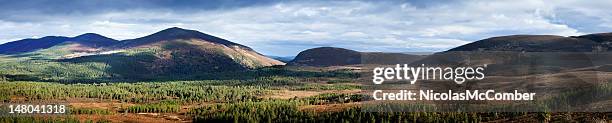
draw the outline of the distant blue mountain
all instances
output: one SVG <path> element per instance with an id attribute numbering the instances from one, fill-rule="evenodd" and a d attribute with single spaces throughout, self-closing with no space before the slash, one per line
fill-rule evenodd
<path id="1" fill-rule="evenodd" d="M 113 39 L 102 36 L 98 34 L 92 33 L 87 33 L 85 34 L 70 38 L 71 37 L 55 36 L 47 36 L 42 38 L 34 39 L 26 39 L 15 41 L 10 42 L 0 45 L 0 54 L 15 54 L 35 51 L 40 49 L 44 49 L 48 48 L 67 42 L 73 42 L 92 47 L 101 47 L 113 45 L 119 42 Z"/>
<path id="2" fill-rule="evenodd" d="M 289 62 L 295 58 L 295 56 L 273 56 L 267 55 L 267 57 L 269 57 L 273 59 L 281 61 L 286 63 Z"/>

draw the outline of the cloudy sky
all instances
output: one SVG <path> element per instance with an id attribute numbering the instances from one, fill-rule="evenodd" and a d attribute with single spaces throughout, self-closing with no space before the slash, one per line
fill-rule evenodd
<path id="1" fill-rule="evenodd" d="M 569 36 L 591 33 L 612 32 L 612 2 L 605 0 L 590 0 L 586 1 L 556 0 L 547 1 L 531 0 L 518 0 L 496 1 L 487 0 L 443 1 L 418 0 L 414 1 L 298 1 L 214 0 L 196 1 L 182 0 L 178 1 L 162 0 L 65 0 L 61 1 L 53 0 L 0 0 L 0 43 L 26 38 L 37 38 L 50 35 L 63 36 L 75 36 L 83 33 L 92 32 L 120 40 L 141 37 L 169 27 L 179 27 L 197 30 L 249 46 L 264 54 L 282 56 L 292 56 L 305 49 L 323 46 L 340 47 L 364 51 L 407 52 L 426 52 L 443 51 L 470 42 L 493 36 L 520 34 L 548 34 Z"/>

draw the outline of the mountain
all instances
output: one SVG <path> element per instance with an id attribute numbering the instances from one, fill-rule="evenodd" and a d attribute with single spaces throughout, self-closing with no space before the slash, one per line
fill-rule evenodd
<path id="1" fill-rule="evenodd" d="M 597 33 L 578 36 L 571 36 L 567 37 L 563 36 L 547 35 L 515 35 L 495 37 L 484 39 L 451 49 L 445 52 L 436 53 L 414 63 L 413 65 L 423 64 L 445 66 L 472 66 L 488 64 L 487 72 L 488 75 L 506 75 L 510 76 L 549 73 L 556 73 L 584 67 L 597 66 L 610 64 L 610 58 L 606 52 L 612 47 L 612 33 Z"/>
<path id="2" fill-rule="evenodd" d="M 80 45 L 87 47 L 91 47 L 96 48 L 113 45 L 119 41 L 92 33 L 87 33 L 85 34 L 70 38 L 71 37 L 53 36 L 47 36 L 42 38 L 34 39 L 26 39 L 15 41 L 10 42 L 0 45 L 0 54 L 17 54 L 22 53 L 31 52 L 43 49 L 47 49 L 56 46 L 65 44 L 72 43 Z"/>
<path id="3" fill-rule="evenodd" d="M 27 73 L 54 73 L 47 71 L 57 69 L 76 71 L 89 71 L 76 74 L 72 79 L 83 79 L 83 75 L 92 78 L 100 78 L 115 81 L 147 80 L 152 78 L 181 79 L 190 78 L 194 76 L 205 77 L 210 77 L 215 73 L 243 71 L 267 66 L 284 65 L 284 63 L 267 57 L 246 46 L 217 37 L 202 33 L 197 31 L 173 27 L 139 38 L 119 41 L 92 33 L 88 33 L 73 37 L 55 37 L 51 36 L 38 39 L 25 39 L 0 45 L 0 53 L 12 56 L 7 57 L 19 62 L 14 64 L 41 63 L 36 65 L 20 65 L 24 66 L 32 66 L 34 70 L 28 69 Z M 57 79 L 62 76 L 56 75 L 49 75 L 44 79 Z"/>
<path id="4" fill-rule="evenodd" d="M 0 45 L 0 54 L 13 54 L 34 51 L 40 49 L 45 49 L 56 45 L 66 41 L 71 38 L 66 37 L 52 36 L 48 36 L 43 38 L 35 39 L 26 39 L 10 42 Z"/>
<path id="5" fill-rule="evenodd" d="M 159 57 L 171 57 L 167 55 L 175 55 L 179 56 L 183 55 L 187 57 L 195 55 L 220 55 L 236 61 L 249 68 L 252 68 L 264 66 L 280 65 L 284 63 L 267 57 L 253 50 L 252 48 L 236 43 L 220 38 L 193 30 L 184 29 L 176 27 L 172 27 L 144 37 L 122 41 L 110 47 L 116 49 L 160 48 L 163 50 L 155 53 L 158 55 L 167 54 Z M 215 59 L 210 59 L 210 61 L 215 61 Z"/>
<path id="6" fill-rule="evenodd" d="M 152 76 L 175 75 L 192 75 L 198 73 L 225 72 L 240 71 L 257 68 L 276 65 L 283 65 L 284 63 L 267 57 L 257 52 L 246 46 L 193 30 L 172 27 L 144 37 L 134 39 L 124 40 L 110 46 L 106 47 L 104 52 L 94 55 L 89 55 L 68 59 L 61 60 L 62 62 L 81 63 L 104 63 L 109 65 L 113 72 L 119 76 L 129 76 L 133 78 L 146 78 Z"/>
<path id="7" fill-rule="evenodd" d="M 589 34 L 580 36 L 574 36 L 574 38 L 578 38 L 591 40 L 599 43 L 612 42 L 612 33 L 597 33 L 593 34 Z"/>
<path id="8" fill-rule="evenodd" d="M 308 49 L 299 53 L 295 58 L 286 65 L 293 66 L 335 66 L 346 65 L 361 64 L 361 53 L 356 51 L 342 48 L 328 47 L 320 47 L 318 48 Z"/>
<path id="9" fill-rule="evenodd" d="M 118 43 L 118 41 L 114 39 L 109 38 L 95 33 L 86 33 L 72 38 L 68 41 L 72 41 L 77 43 L 82 44 L 93 47 L 104 47 L 113 45 Z"/>
<path id="10" fill-rule="evenodd" d="M 155 33 L 144 37 L 133 39 L 125 40 L 118 44 L 113 47 L 118 48 L 123 48 L 136 47 L 155 43 L 165 41 L 169 41 L 182 39 L 184 40 L 197 39 L 199 40 L 222 45 L 229 47 L 237 46 L 243 48 L 253 50 L 243 45 L 239 44 L 220 38 L 193 30 L 184 29 L 176 27 L 172 27 Z"/>
<path id="11" fill-rule="evenodd" d="M 548 35 L 517 35 L 494 37 L 481 40 L 477 41 L 461 46 L 448 50 L 449 51 L 514 51 L 537 52 L 580 52 L 605 51 L 612 46 L 609 42 L 612 42 L 612 33 L 601 33 L 599 34 L 591 34 L 587 35 L 566 37 L 562 36 Z"/>
<path id="12" fill-rule="evenodd" d="M 363 64 L 397 64 L 410 63 L 414 61 L 418 60 L 424 57 L 423 55 L 415 55 L 399 53 L 393 53 L 371 52 L 360 52 L 352 50 L 342 48 L 328 47 L 320 47 L 306 50 L 299 53 L 293 60 L 288 63 L 288 65 L 293 66 L 316 66 L 320 67 L 333 66 L 352 65 Z"/>

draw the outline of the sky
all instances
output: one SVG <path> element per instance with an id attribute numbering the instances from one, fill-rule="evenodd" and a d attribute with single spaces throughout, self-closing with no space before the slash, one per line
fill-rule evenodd
<path id="1" fill-rule="evenodd" d="M 522 34 L 553 35 L 572 36 L 593 33 L 612 32 L 612 1 L 606 0 L 498 0 L 464 0 L 460 1 L 444 0 L 439 1 L 423 0 L 391 1 L 321 1 L 317 0 L 301 1 L 279 0 L 183 0 L 177 1 L 161 0 L 0 0 L 0 44 L 26 38 L 39 38 L 45 36 L 75 36 L 85 33 L 96 33 L 119 40 L 130 39 L 145 36 L 170 27 L 177 27 L 196 30 L 248 46 L 263 54 L 278 56 L 294 56 L 302 50 L 324 46 L 338 47 L 371 52 L 437 52 L 489 37 Z"/>

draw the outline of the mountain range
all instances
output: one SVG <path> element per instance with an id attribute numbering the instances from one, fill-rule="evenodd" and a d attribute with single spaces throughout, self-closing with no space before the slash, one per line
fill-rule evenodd
<path id="1" fill-rule="evenodd" d="M 32 52 L 37 50 L 51 48 L 51 47 L 59 45 L 63 43 L 68 43 L 79 44 L 84 46 L 98 48 L 107 46 L 111 46 L 119 42 L 119 41 L 109 38 L 103 36 L 98 34 L 92 33 L 87 33 L 74 37 L 52 36 L 47 36 L 42 38 L 34 39 L 26 39 L 15 41 L 10 42 L 0 45 L 0 54 L 16 54 L 21 53 Z"/>
<path id="2" fill-rule="evenodd" d="M 119 41 L 93 33 L 87 33 L 74 37 L 51 36 L 35 39 L 25 39 L 11 42 L 0 45 L 0 54 L 11 55 L 28 53 L 35 54 L 44 54 L 49 50 L 54 50 L 54 54 L 58 54 L 56 50 L 62 51 L 57 58 L 67 61 L 83 60 L 89 58 L 102 56 L 119 52 L 151 52 L 153 60 L 141 62 L 150 62 L 149 68 L 173 68 L 170 66 L 208 64 L 203 66 L 219 68 L 245 69 L 285 64 L 281 60 L 292 66 L 330 66 L 364 64 L 388 64 L 407 61 L 411 62 L 423 59 L 426 55 L 414 55 L 398 53 L 362 52 L 342 48 L 328 47 L 322 47 L 310 49 L 300 52 L 295 58 L 283 57 L 265 56 L 246 46 L 197 31 L 173 27 L 143 37 Z M 532 35 L 515 35 L 495 37 L 480 40 L 439 53 L 431 56 L 440 56 L 446 52 L 477 51 L 506 51 L 529 52 L 606 52 L 612 45 L 612 33 L 598 33 L 578 36 Z M 231 65 L 227 63 L 236 63 Z"/>
<path id="3" fill-rule="evenodd" d="M 495 37 L 485 39 L 473 42 L 465 45 L 450 49 L 449 51 L 515 51 L 538 52 L 581 52 L 604 51 L 612 46 L 612 33 L 598 33 L 596 34 L 591 34 L 579 36 L 570 36 L 570 37 L 551 35 L 515 35 Z"/>
<path id="4" fill-rule="evenodd" d="M 25 39 L 11 42 L 0 45 L 0 54 L 16 56 L 32 56 L 32 58 L 45 59 L 61 62 L 80 63 L 103 63 L 108 64 L 115 68 L 120 67 L 127 68 L 116 72 L 122 72 L 143 73 L 143 76 L 167 73 L 171 72 L 189 74 L 193 72 L 216 72 L 230 70 L 243 70 L 276 65 L 283 65 L 284 63 L 267 57 L 246 46 L 217 37 L 202 33 L 197 31 L 173 27 L 140 38 L 118 41 L 98 34 L 90 33 L 83 34 L 75 37 L 49 36 L 36 39 Z"/>

